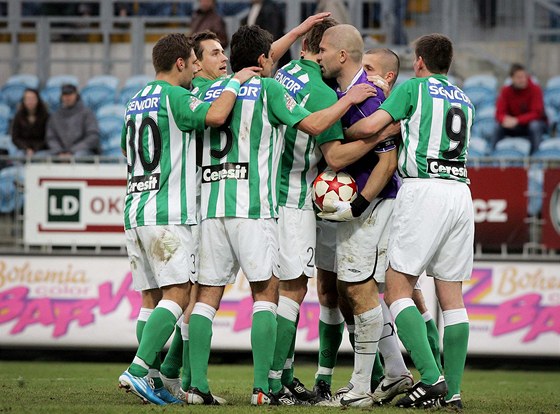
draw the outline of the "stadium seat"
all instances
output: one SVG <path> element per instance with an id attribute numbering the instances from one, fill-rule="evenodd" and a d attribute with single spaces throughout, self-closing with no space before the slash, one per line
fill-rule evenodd
<path id="1" fill-rule="evenodd" d="M 103 156 L 116 157 L 120 157 L 124 158 L 122 153 L 121 146 L 121 137 L 120 133 L 113 135 L 109 137 L 101 143 L 101 150 Z"/>
<path id="2" fill-rule="evenodd" d="M 10 107 L 6 104 L 2 103 L 0 103 L 0 134 L 5 134 L 9 133 L 11 116 L 12 115 Z"/>
<path id="3" fill-rule="evenodd" d="M 473 135 L 482 137 L 488 141 L 491 139 L 494 134 L 496 125 L 495 114 L 495 106 L 487 106 L 476 112 L 472 129 L 473 131 Z"/>
<path id="4" fill-rule="evenodd" d="M 473 75 L 466 78 L 463 83 L 463 89 L 475 86 L 480 86 L 495 92 L 497 90 L 498 82 L 497 78 L 492 74 L 480 74 L 476 75 Z"/>
<path id="5" fill-rule="evenodd" d="M 126 80 L 124 85 L 122 89 L 120 90 L 119 95 L 117 102 L 124 105 L 142 88 L 149 82 L 153 81 L 152 77 L 145 75 L 137 75 L 131 77 Z"/>
<path id="6" fill-rule="evenodd" d="M 539 146 L 537 150 L 556 150 L 560 151 L 560 137 L 555 137 L 542 141 Z"/>
<path id="7" fill-rule="evenodd" d="M 496 158 L 498 161 L 497 165 L 501 165 L 514 166 L 522 166 L 524 158 L 527 156 L 525 153 L 513 147 L 507 147 L 503 148 L 497 148 L 491 153 L 491 157 Z"/>
<path id="8" fill-rule="evenodd" d="M 96 113 L 96 117 L 99 119 L 101 117 L 110 115 L 117 116 L 123 118 L 125 114 L 126 108 L 124 105 L 120 104 L 106 104 L 108 105 L 104 105 L 97 109 Z"/>
<path id="9" fill-rule="evenodd" d="M 100 138 L 102 145 L 104 141 L 117 134 L 120 135 L 124 122 L 122 117 L 113 115 L 105 115 L 97 118 L 99 126 L 100 134 Z"/>
<path id="10" fill-rule="evenodd" d="M 0 213 L 10 213 L 23 207 L 23 193 L 18 191 L 18 185 L 22 185 L 24 181 L 24 167 L 20 166 L 11 166 L 0 170 Z"/>
<path id="11" fill-rule="evenodd" d="M 115 90 L 118 88 L 119 80 L 116 76 L 108 75 L 100 75 L 91 78 L 87 81 L 86 86 L 95 85 L 104 85 L 109 87 Z"/>
<path id="12" fill-rule="evenodd" d="M 469 146 L 468 157 L 471 158 L 475 158 L 484 157 L 488 155 L 490 151 L 489 144 L 484 138 L 476 136 L 472 136 L 469 142 Z"/>
<path id="13" fill-rule="evenodd" d="M 48 79 L 44 88 L 42 89 L 41 94 L 42 99 L 46 102 L 48 106 L 50 111 L 56 111 L 60 105 L 60 92 L 62 85 L 67 84 L 72 84 L 79 88 L 79 82 L 76 76 L 70 75 L 56 75 L 58 76 L 53 76 Z"/>
<path id="14" fill-rule="evenodd" d="M 469 98 L 477 110 L 480 110 L 487 107 L 494 107 L 497 96 L 496 91 L 482 85 L 472 85 L 474 86 L 463 87 L 463 91 Z"/>
<path id="15" fill-rule="evenodd" d="M 546 89 L 553 88 L 560 88 L 560 75 L 556 76 L 550 77 L 546 84 Z"/>
<path id="16" fill-rule="evenodd" d="M 509 149 L 513 149 L 519 152 L 525 156 L 529 156 L 531 148 L 531 143 L 527 138 L 521 137 L 505 137 L 505 138 L 497 142 L 495 146 L 496 150 Z"/>
<path id="17" fill-rule="evenodd" d="M 9 156 L 15 156 L 19 155 L 20 151 L 13 143 L 11 135 L 7 134 L 0 134 L 0 149 L 6 151 L 7 151 Z"/>
<path id="18" fill-rule="evenodd" d="M 8 79 L 0 91 L 0 95 L 3 102 L 7 104 L 10 109 L 10 115 L 14 114 L 26 88 L 38 89 L 39 84 L 39 80 L 36 75 L 26 74 L 20 74 L 18 75 L 14 75 L 8 78 Z"/>
<path id="19" fill-rule="evenodd" d="M 106 85 L 100 84 L 96 84 L 94 85 L 87 85 L 81 90 L 80 94 L 85 105 L 92 109 L 94 111 L 102 106 L 113 103 L 115 99 L 116 93 L 116 89 L 110 87 Z"/>

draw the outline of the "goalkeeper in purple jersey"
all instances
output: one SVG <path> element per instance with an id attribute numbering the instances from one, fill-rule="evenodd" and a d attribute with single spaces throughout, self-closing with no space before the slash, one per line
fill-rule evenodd
<path id="1" fill-rule="evenodd" d="M 333 400 L 334 405 L 367 407 L 374 403 L 370 393 L 372 371 L 384 323 L 377 283 L 384 283 L 386 231 L 392 211 L 393 202 L 398 188 L 398 180 L 394 175 L 396 168 L 396 141 L 392 138 L 382 142 L 372 151 L 346 169 L 356 179 L 360 193 L 352 205 L 344 205 L 344 209 L 339 211 L 339 205 L 326 206 L 325 211 L 319 215 L 323 218 L 349 222 L 340 223 L 336 231 L 336 269 L 339 292 L 352 311 L 352 316 L 346 315 L 347 325 L 354 325 L 354 370 L 346 392 Z M 351 25 L 339 25 L 326 30 L 321 42 L 319 62 L 325 78 L 335 78 L 338 85 L 337 93 L 341 98 L 354 86 L 361 83 L 369 83 L 362 67 L 363 42 L 360 33 Z M 376 96 L 359 105 L 352 106 L 342 119 L 344 128 L 376 111 L 385 96 L 379 87 Z M 412 385 L 412 378 L 403 363 L 403 371 L 400 376 L 404 386 Z"/>

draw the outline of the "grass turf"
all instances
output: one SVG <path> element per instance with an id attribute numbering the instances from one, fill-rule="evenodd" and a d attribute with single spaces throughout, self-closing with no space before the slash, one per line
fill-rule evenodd
<path id="1" fill-rule="evenodd" d="M 166 406 L 142 405 L 140 399 L 117 388 L 117 378 L 127 365 L 122 363 L 34 362 L 0 361 L 0 413 L 117 413 L 121 414 L 162 412 L 169 413 L 220 413 L 237 414 L 261 411 L 274 411 L 279 413 L 298 410 L 313 414 L 335 412 L 341 408 L 319 407 L 253 407 L 249 405 L 252 382 L 252 368 L 248 365 L 211 365 L 209 369 L 211 391 L 227 399 L 230 405 L 217 407 L 199 406 Z M 557 388 L 560 383 L 560 372 L 488 370 L 467 369 L 463 381 L 463 400 L 466 413 L 480 414 L 495 413 L 560 413 L 560 395 Z M 296 374 L 307 386 L 312 387 L 315 366 L 306 364 L 296 366 Z M 351 368 L 347 365 L 336 368 L 332 391 L 345 384 L 351 373 Z M 377 413 L 403 413 L 411 411 L 386 406 L 372 408 Z M 365 409 L 348 409 L 360 413 Z"/>

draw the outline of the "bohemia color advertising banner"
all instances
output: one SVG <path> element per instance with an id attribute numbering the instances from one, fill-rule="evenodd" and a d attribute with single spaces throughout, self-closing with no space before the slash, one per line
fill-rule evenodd
<path id="1" fill-rule="evenodd" d="M 0 256 L 0 346 L 74 347 L 87 348 L 134 348 L 136 344 L 135 324 L 141 305 L 141 295 L 132 289 L 132 280 L 128 260 L 123 257 L 88 257 Z M 538 355 L 560 356 L 560 264 L 476 262 L 472 278 L 464 287 L 465 302 L 471 321 L 469 354 Z M 231 349 L 250 349 L 250 329 L 252 313 L 252 302 L 249 287 L 244 277 L 240 276 L 235 284 L 228 287 L 214 322 L 213 348 L 218 350 Z M 308 296 L 302 305 L 296 346 L 298 350 L 313 351 L 318 350 L 318 329 L 319 307 L 313 278 L 310 284 Z M 429 309 L 434 309 L 433 292 L 426 291 Z M 345 340 L 343 350 L 350 351 L 349 342 Z"/>

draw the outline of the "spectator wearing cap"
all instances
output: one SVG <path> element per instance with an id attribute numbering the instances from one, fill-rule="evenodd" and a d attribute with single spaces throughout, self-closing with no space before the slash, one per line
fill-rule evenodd
<path id="1" fill-rule="evenodd" d="M 99 129 L 97 121 L 93 112 L 82 103 L 76 86 L 69 84 L 64 84 L 61 89 L 61 106 L 56 112 L 51 115 L 47 124 L 46 139 L 49 150 L 53 155 L 66 156 L 88 156 L 98 154 L 100 145 L 99 136 Z"/>

